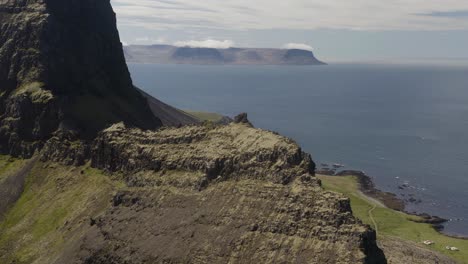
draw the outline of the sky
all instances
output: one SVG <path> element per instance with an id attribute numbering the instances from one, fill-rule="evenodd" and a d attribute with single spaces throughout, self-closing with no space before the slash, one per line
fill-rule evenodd
<path id="1" fill-rule="evenodd" d="M 227 48 L 234 47 L 295 48 L 312 50 L 319 59 L 330 61 L 437 60 L 439 59 L 468 60 L 468 0 L 282 0 L 111 0 L 118 19 L 118 25 L 122 41 L 126 45 L 170 44 L 180 46 Z"/>

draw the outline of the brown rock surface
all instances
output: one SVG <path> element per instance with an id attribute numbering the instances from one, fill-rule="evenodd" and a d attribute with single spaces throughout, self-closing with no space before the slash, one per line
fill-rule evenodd
<path id="1" fill-rule="evenodd" d="M 92 145 L 91 157 L 92 166 L 110 172 L 114 178 L 124 180 L 127 186 L 116 193 L 106 212 L 95 219 L 90 230 L 64 252 L 57 263 L 109 263 L 385 263 L 385 258 L 376 245 L 375 232 L 355 219 L 352 215 L 349 200 L 337 194 L 324 191 L 313 174 L 315 166 L 309 155 L 304 153 L 293 141 L 273 133 L 252 128 L 245 124 L 236 124 L 214 127 L 195 126 L 176 129 L 163 129 L 156 132 L 125 128 L 121 123 L 102 132 Z"/>
<path id="2" fill-rule="evenodd" d="M 108 263 L 112 259 L 116 263 L 362 263 L 384 263 L 373 260 L 375 252 L 368 252 L 367 261 L 364 249 L 375 250 L 375 234 L 352 217 L 347 199 L 335 194 L 327 193 L 319 190 L 314 182 L 308 184 L 299 179 L 288 186 L 255 180 L 226 181 L 215 184 L 200 192 L 193 190 L 163 186 L 148 188 L 134 188 L 119 192 L 114 199 L 114 206 L 96 220 L 96 225 L 88 232 L 72 254 L 63 256 L 63 259 L 75 259 L 76 263 Z"/>
<path id="3" fill-rule="evenodd" d="M 202 181 L 207 181 L 248 178 L 253 179 L 266 180 L 276 183 L 287 184 L 295 178 L 304 174 L 314 174 L 315 165 L 310 156 L 302 151 L 292 140 L 264 131 L 251 128 L 244 124 L 234 124 L 226 126 L 188 126 L 177 129 L 169 128 L 156 131 L 142 131 L 138 129 L 127 129 L 121 124 L 117 124 L 103 131 L 94 142 L 91 155 L 92 163 L 94 167 L 112 172 L 122 171 L 135 173 L 142 170 L 196 172 L 202 175 Z"/>

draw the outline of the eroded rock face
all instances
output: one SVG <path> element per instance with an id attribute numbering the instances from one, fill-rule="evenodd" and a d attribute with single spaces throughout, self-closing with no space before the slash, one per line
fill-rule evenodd
<path id="1" fill-rule="evenodd" d="M 90 185 L 83 185 L 82 196 L 89 201 L 79 208 L 66 208 L 75 220 L 72 227 L 77 232 L 67 233 L 71 226 L 58 226 L 53 229 L 61 234 L 65 249 L 45 246 L 50 252 L 39 252 L 40 259 L 30 258 L 30 262 L 43 263 L 248 263 L 385 263 L 385 258 L 376 245 L 375 232 L 352 217 L 349 200 L 339 195 L 323 191 L 314 175 L 315 165 L 309 155 L 305 153 L 291 140 L 272 133 L 252 128 L 245 115 L 238 118 L 238 123 L 225 126 L 196 126 L 148 131 L 126 127 L 157 128 L 162 124 L 151 112 L 145 100 L 133 87 L 124 60 L 113 13 L 109 0 L 0 0 L 0 152 L 28 157 L 40 148 L 43 165 L 65 164 L 70 170 L 65 181 L 57 179 L 42 188 L 53 188 L 56 195 L 61 195 L 61 189 L 54 189 L 56 185 L 80 186 L 86 175 L 70 166 L 87 164 L 108 173 L 106 188 L 109 197 L 86 192 Z M 46 165 L 36 179 L 50 172 Z M 104 208 L 98 212 L 89 212 L 89 207 Z M 122 121 L 128 125 L 119 124 L 99 132 L 110 125 Z M 82 219 L 87 215 L 93 216 L 87 222 Z M 23 249 L 12 247 L 18 252 Z"/>
<path id="2" fill-rule="evenodd" d="M 74 256 L 66 255 L 63 259 L 76 259 L 76 263 L 270 263 L 371 263 L 373 255 L 366 256 L 365 248 L 377 247 L 371 241 L 375 240 L 375 234 L 354 220 L 349 209 L 349 201 L 339 195 L 324 192 L 319 190 L 314 182 L 310 183 L 307 179 L 298 178 L 293 184 L 287 185 L 275 184 L 254 180 L 227 181 L 215 184 L 200 192 L 162 186 L 149 189 L 140 188 L 118 193 L 111 208 L 102 216 L 96 219 L 96 223 L 83 239 Z"/>
<path id="3" fill-rule="evenodd" d="M 314 173 L 315 165 L 310 156 L 302 151 L 293 141 L 276 135 L 270 132 L 254 129 L 245 124 L 234 124 L 226 126 L 219 126 L 214 128 L 202 126 L 193 126 L 176 129 L 165 129 L 158 131 L 143 131 L 136 129 L 126 129 L 121 123 L 104 130 L 94 142 L 92 152 L 92 166 L 112 172 L 138 172 L 142 170 L 191 172 L 200 173 L 205 181 L 248 178 L 270 181 L 276 183 L 288 184 L 297 176 Z"/>
<path id="4" fill-rule="evenodd" d="M 349 199 L 337 194 L 324 191 L 318 179 L 313 176 L 315 165 L 309 155 L 304 153 L 293 141 L 270 132 L 252 128 L 247 124 L 236 124 L 214 127 L 196 126 L 161 130 L 156 132 L 128 129 L 120 123 L 103 131 L 91 145 L 92 166 L 110 172 L 114 179 L 122 179 L 127 186 L 116 193 L 105 213 L 90 222 L 92 227 L 78 242 L 74 242 L 61 256 L 57 263 L 385 263 L 385 258 L 376 245 L 375 232 L 355 219 L 352 215 Z"/>
<path id="5" fill-rule="evenodd" d="M 160 121 L 153 116 L 145 100 L 134 88 L 125 62 L 113 12 L 109 0 L 0 0 L 0 151 L 18 156 L 30 156 L 60 127 L 78 131 L 81 137 L 93 138 L 97 132 L 114 123 L 123 121 L 130 125 L 145 128 L 155 128 L 161 125 Z"/>

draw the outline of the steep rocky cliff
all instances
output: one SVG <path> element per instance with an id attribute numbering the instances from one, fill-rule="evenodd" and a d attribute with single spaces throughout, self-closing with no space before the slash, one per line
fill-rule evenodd
<path id="1" fill-rule="evenodd" d="M 349 199 L 337 194 L 323 191 L 318 180 L 314 175 L 315 165 L 310 156 L 302 151 L 293 141 L 273 133 L 253 128 L 247 123 L 234 123 L 226 126 L 191 126 L 150 131 L 126 128 L 123 124 L 117 124 L 105 130 L 87 147 L 59 138 L 52 139 L 45 148 L 43 160 L 69 164 L 70 157 L 64 158 L 66 153 L 89 152 L 90 165 L 108 173 L 114 181 L 123 181 L 125 186 L 118 189 L 104 212 L 79 221 L 91 224 L 83 226 L 80 237 L 65 245 L 63 250 L 58 254 L 57 263 L 330 263 L 385 263 L 385 257 L 376 244 L 375 232 L 352 217 Z M 77 222 L 70 218 L 67 222 Z"/>
<path id="2" fill-rule="evenodd" d="M 0 152 L 29 157 L 59 128 L 74 130 L 82 137 L 93 138 L 97 132 L 114 123 L 123 121 L 130 125 L 145 128 L 155 128 L 161 125 L 160 121 L 152 114 L 145 100 L 134 88 L 125 62 L 113 12 L 109 0 L 96 1 L 92 0 L 68 1 L 58 0 L 0 0 Z"/>
<path id="3" fill-rule="evenodd" d="M 245 115 L 239 116 L 232 125 L 218 126 L 210 124 L 151 130 L 160 127 L 161 121 L 153 115 L 145 99 L 134 89 L 126 67 L 112 9 L 108 0 L 0 0 L 0 152 L 27 157 L 40 150 L 34 158 L 18 167 L 0 165 L 0 187 L 14 190 L 0 189 L 1 208 L 0 223 L 0 263 L 279 263 L 386 263 L 385 257 L 376 244 L 376 232 L 353 217 L 348 199 L 338 194 L 324 191 L 314 173 L 315 165 L 310 156 L 291 140 L 274 133 L 253 128 Z"/>

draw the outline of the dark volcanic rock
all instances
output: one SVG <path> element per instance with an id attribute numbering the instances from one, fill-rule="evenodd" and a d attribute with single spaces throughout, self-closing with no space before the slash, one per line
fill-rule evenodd
<path id="1" fill-rule="evenodd" d="M 0 151 L 19 156 L 31 156 L 59 127 L 77 130 L 82 137 L 94 137 L 96 133 L 113 123 L 123 121 L 129 125 L 144 128 L 155 128 L 161 125 L 160 121 L 153 116 L 144 98 L 134 89 L 126 66 L 113 12 L 109 0 L 100 1 L 88 0 L 75 1 L 53 0 L 1 0 L 0 6 Z"/>
<path id="2" fill-rule="evenodd" d="M 421 220 L 413 220 L 413 221 L 422 223 L 426 223 L 431 224 L 435 226 L 441 225 L 442 224 L 448 222 L 448 220 L 437 216 L 432 216 L 428 214 L 422 213 L 424 214 L 416 214 L 421 217 Z"/>
<path id="3" fill-rule="evenodd" d="M 323 175 L 334 176 L 336 172 L 336 170 L 327 168 L 323 168 L 318 170 L 317 169 L 316 174 Z"/>
<path id="4" fill-rule="evenodd" d="M 395 194 L 378 190 L 375 185 L 371 178 L 362 171 L 350 170 L 344 170 L 334 174 L 337 176 L 353 176 L 357 177 L 361 191 L 365 194 L 381 201 L 388 207 L 395 210 L 400 211 L 404 211 L 405 207 L 404 201 L 398 198 Z"/>
<path id="5" fill-rule="evenodd" d="M 248 114 L 246 113 L 242 113 L 240 114 L 235 117 L 234 118 L 233 122 L 236 123 L 240 123 L 249 125 L 249 126 L 253 127 L 252 123 L 248 120 Z"/>

